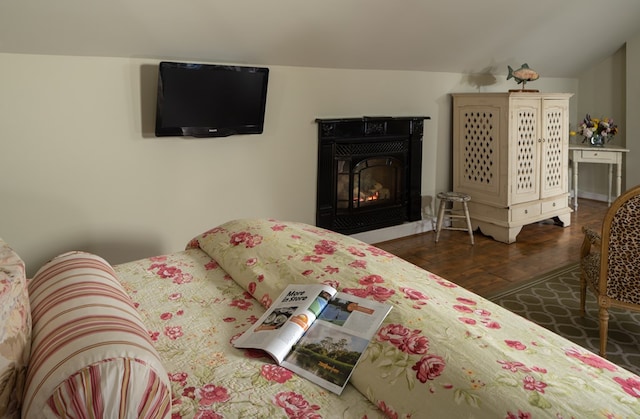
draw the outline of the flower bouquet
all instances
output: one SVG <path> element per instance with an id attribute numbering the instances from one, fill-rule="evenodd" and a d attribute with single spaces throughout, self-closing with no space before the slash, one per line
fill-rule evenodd
<path id="1" fill-rule="evenodd" d="M 602 119 L 592 118 L 588 113 L 584 119 L 582 120 L 578 126 L 577 131 L 572 131 L 570 135 L 574 136 L 579 134 L 584 137 L 582 142 L 589 141 L 592 145 L 601 146 L 606 142 L 610 141 L 618 132 L 618 127 L 614 123 L 612 118 L 603 118 Z"/>

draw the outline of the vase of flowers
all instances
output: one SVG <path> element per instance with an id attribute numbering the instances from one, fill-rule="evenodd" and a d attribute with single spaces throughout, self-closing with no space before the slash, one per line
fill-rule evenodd
<path id="1" fill-rule="evenodd" d="M 601 147 L 603 147 L 605 143 L 605 138 L 601 135 L 597 134 L 593 134 L 589 139 L 592 146 Z"/>
<path id="2" fill-rule="evenodd" d="M 593 118 L 588 113 L 586 116 L 579 124 L 576 132 L 571 132 L 571 135 L 581 135 L 584 137 L 582 143 L 588 141 L 593 146 L 602 147 L 616 135 L 618 131 L 618 127 L 614 123 L 613 119 L 609 118 L 601 118 L 603 119 Z"/>

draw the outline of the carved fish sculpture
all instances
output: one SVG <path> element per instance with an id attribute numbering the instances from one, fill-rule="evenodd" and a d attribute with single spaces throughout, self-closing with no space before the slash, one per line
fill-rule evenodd
<path id="1" fill-rule="evenodd" d="M 524 63 L 519 69 L 513 70 L 511 66 L 508 66 L 508 72 L 507 80 L 513 78 L 518 84 L 525 83 L 531 81 L 537 80 L 539 78 L 539 74 L 534 70 L 529 68 L 528 64 Z"/>

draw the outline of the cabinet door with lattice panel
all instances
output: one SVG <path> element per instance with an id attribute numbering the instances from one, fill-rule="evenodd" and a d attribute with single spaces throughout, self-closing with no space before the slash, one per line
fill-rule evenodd
<path id="1" fill-rule="evenodd" d="M 568 161 L 568 104 L 566 100 L 545 99 L 542 103 L 543 107 L 542 130 L 542 143 L 541 154 L 542 158 L 541 167 L 541 198 L 555 196 L 567 191 Z"/>
<path id="2" fill-rule="evenodd" d="M 506 160 L 504 143 L 499 140 L 505 135 L 504 130 L 507 125 L 505 115 L 506 101 L 489 101 L 485 103 L 465 104 L 466 98 L 460 98 L 456 110 L 454 129 L 454 136 L 457 140 L 453 143 L 454 161 L 454 191 L 472 194 L 475 201 L 507 204 L 506 184 L 506 166 L 500 163 Z"/>
<path id="3" fill-rule="evenodd" d="M 510 162 L 511 197 L 510 204 L 514 204 L 536 200 L 540 198 L 540 162 L 541 128 L 540 122 L 541 108 L 541 99 L 518 99 L 512 101 L 510 112 L 510 151 L 511 155 Z"/>

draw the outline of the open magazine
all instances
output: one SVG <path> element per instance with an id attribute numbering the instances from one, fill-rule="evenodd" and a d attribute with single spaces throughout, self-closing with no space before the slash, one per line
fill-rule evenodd
<path id="1" fill-rule="evenodd" d="M 288 286 L 262 317 L 247 331 L 232 343 L 236 348 L 254 348 L 263 350 L 270 354 L 278 364 L 337 394 L 341 394 L 352 372 L 365 349 L 384 319 L 391 309 L 391 305 L 377 302 L 340 292 L 329 286 L 320 284 L 293 284 Z"/>

